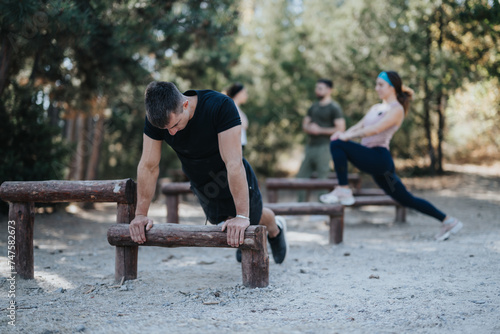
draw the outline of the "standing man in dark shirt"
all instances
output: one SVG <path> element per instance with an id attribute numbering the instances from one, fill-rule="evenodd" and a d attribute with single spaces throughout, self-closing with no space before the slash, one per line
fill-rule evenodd
<path id="1" fill-rule="evenodd" d="M 235 103 L 227 96 L 211 90 L 190 90 L 182 94 L 172 82 L 153 82 L 148 85 L 145 94 L 146 117 L 143 140 L 143 151 L 138 167 L 137 184 L 138 182 L 136 215 L 129 227 L 132 239 L 140 244 L 146 241 L 144 226 L 149 231 L 154 222 L 146 216 L 154 193 L 159 171 L 162 141 L 166 141 L 174 150 L 179 158 L 184 172 L 190 180 L 192 190 L 198 198 L 209 222 L 213 224 L 222 224 L 222 231 L 227 230 L 227 241 L 230 246 L 237 247 L 243 243 L 245 230 L 250 225 L 261 224 L 267 226 L 268 236 L 275 262 L 280 263 L 284 261 L 287 251 L 285 220 L 262 206 L 262 199 L 254 172 L 246 160 L 242 158 L 241 137 L 241 122 Z M 237 259 L 241 262 L 241 253 L 237 251 Z"/>
<path id="2" fill-rule="evenodd" d="M 302 126 L 303 130 L 308 136 L 308 141 L 305 150 L 305 156 L 297 176 L 299 178 L 310 178 L 315 171 L 318 178 L 322 179 L 327 178 L 330 163 L 329 152 L 330 136 L 337 131 L 345 131 L 345 121 L 343 117 L 342 109 L 338 103 L 332 100 L 331 96 L 333 87 L 333 82 L 328 79 L 319 79 L 316 84 L 315 91 L 316 96 L 319 101 L 315 102 L 309 109 L 306 116 L 303 121 Z M 303 191 L 299 193 L 299 201 L 303 201 L 304 193 Z"/>

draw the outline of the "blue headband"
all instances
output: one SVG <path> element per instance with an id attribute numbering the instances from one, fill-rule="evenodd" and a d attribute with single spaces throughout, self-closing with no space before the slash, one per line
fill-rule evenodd
<path id="1" fill-rule="evenodd" d="M 388 83 L 389 83 L 390 86 L 394 87 L 394 86 L 390 80 L 387 73 L 384 71 L 379 74 L 378 78 L 380 78 L 384 80 Z"/>

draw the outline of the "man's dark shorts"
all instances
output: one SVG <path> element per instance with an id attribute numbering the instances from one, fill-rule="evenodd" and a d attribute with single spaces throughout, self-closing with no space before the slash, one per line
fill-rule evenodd
<path id="1" fill-rule="evenodd" d="M 191 188 L 197 197 L 204 211 L 208 221 L 212 224 L 217 224 L 237 215 L 235 205 L 228 186 L 220 189 L 216 192 L 220 195 L 215 198 L 205 195 L 201 189 L 193 186 Z M 250 215 L 249 216 L 251 225 L 258 225 L 262 215 L 263 206 L 262 197 L 258 185 L 257 179 L 249 164 L 244 159 L 244 164 L 247 176 L 247 180 L 249 189 Z M 221 184 L 221 178 L 217 182 L 213 182 L 212 186 L 215 187 Z"/>
<path id="2" fill-rule="evenodd" d="M 208 220 L 212 224 L 217 224 L 226 220 L 230 217 L 236 217 L 236 209 L 232 198 L 226 199 L 219 199 L 201 200 L 199 196 L 197 196 Z M 250 212 L 250 225 L 258 225 L 261 219 L 263 206 L 261 194 L 258 188 L 249 188 Z M 193 191 L 198 195 L 196 190 Z"/>

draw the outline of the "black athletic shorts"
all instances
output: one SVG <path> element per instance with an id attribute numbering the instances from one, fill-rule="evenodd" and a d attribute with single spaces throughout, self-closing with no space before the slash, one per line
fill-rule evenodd
<path id="1" fill-rule="evenodd" d="M 197 197 L 204 211 L 208 221 L 212 224 L 217 224 L 237 215 L 235 206 L 228 184 L 225 174 L 221 174 L 218 179 L 203 187 L 196 188 L 192 184 L 191 188 Z M 249 216 L 251 225 L 258 225 L 262 215 L 263 206 L 262 197 L 258 185 L 257 179 L 252 169 L 246 160 L 243 159 L 249 190 L 250 214 Z"/>
<path id="2" fill-rule="evenodd" d="M 232 198 L 222 199 L 206 199 L 205 196 L 203 201 L 199 193 L 196 188 L 192 188 L 194 192 L 197 196 L 203 209 L 207 219 L 210 223 L 216 225 L 226 220 L 230 217 L 234 217 L 237 215 L 234 202 Z M 263 206 L 261 193 L 259 189 L 249 186 L 250 216 L 250 225 L 258 225 L 261 219 Z"/>

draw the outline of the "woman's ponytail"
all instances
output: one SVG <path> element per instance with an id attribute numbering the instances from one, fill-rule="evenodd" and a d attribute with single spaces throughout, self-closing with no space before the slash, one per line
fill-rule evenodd
<path id="1" fill-rule="evenodd" d="M 396 92 L 397 99 L 404 108 L 405 115 L 408 113 L 409 107 L 414 94 L 414 91 L 410 88 L 402 84 L 402 81 L 398 73 L 394 71 L 386 71 L 387 74 Z"/>

